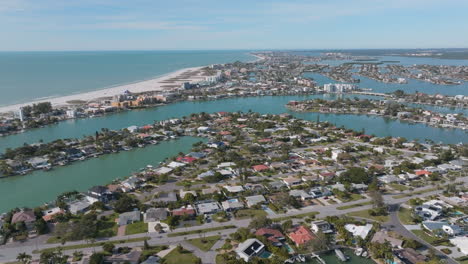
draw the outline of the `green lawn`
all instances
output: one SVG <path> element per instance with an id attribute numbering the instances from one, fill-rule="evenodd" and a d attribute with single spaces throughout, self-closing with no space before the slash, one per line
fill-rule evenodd
<path id="1" fill-rule="evenodd" d="M 433 237 L 427 234 L 422 230 L 411 230 L 413 233 L 427 242 L 431 244 L 435 241 L 439 239 L 435 237 Z"/>
<path id="2" fill-rule="evenodd" d="M 393 196 L 394 199 L 405 198 L 403 197 L 408 197 L 420 194 L 424 194 L 423 193 L 434 191 L 439 189 L 437 188 L 430 188 L 428 189 L 422 190 L 409 193 L 397 195 Z"/>
<path id="3" fill-rule="evenodd" d="M 396 190 L 400 191 L 404 191 L 410 189 L 407 186 L 399 184 L 393 183 L 387 185 L 391 186 L 390 187 Z"/>
<path id="4" fill-rule="evenodd" d="M 411 214 L 411 209 L 406 208 L 402 207 L 400 207 L 398 214 L 399 219 L 403 225 L 409 225 L 418 224 L 414 222 L 412 217 Z"/>
<path id="5" fill-rule="evenodd" d="M 362 202 L 364 203 L 360 203 L 349 205 L 348 205 L 337 207 L 338 210 L 343 210 L 347 209 L 354 208 L 358 207 L 372 204 L 372 202 Z"/>
<path id="6" fill-rule="evenodd" d="M 187 264 L 193 264 L 198 263 L 198 258 L 192 253 L 190 251 L 184 250 L 182 252 L 178 252 L 178 251 L 179 250 L 175 249 L 168 254 L 163 258 L 164 263 L 167 264 L 182 264 L 180 263 Z"/>
<path id="7" fill-rule="evenodd" d="M 346 215 L 360 217 L 360 218 L 364 218 L 376 221 L 381 222 L 383 223 L 388 221 L 389 220 L 389 216 L 372 216 L 369 214 L 369 210 L 361 210 L 363 211 L 358 211 L 349 213 Z"/>
<path id="8" fill-rule="evenodd" d="M 33 253 L 35 254 L 39 254 L 43 252 L 49 252 L 54 251 L 58 249 L 60 249 L 63 251 L 67 250 L 80 249 L 94 247 L 101 246 L 106 243 L 108 242 L 112 242 L 114 244 L 121 244 L 126 243 L 137 242 L 147 240 L 150 238 L 148 237 L 142 237 L 140 238 L 136 238 L 119 240 L 115 240 L 103 242 L 99 242 L 83 244 L 56 247 L 39 250 L 34 250 Z"/>
<path id="9" fill-rule="evenodd" d="M 236 218 L 242 219 L 243 218 L 252 218 L 256 216 L 266 216 L 267 214 L 264 210 L 250 209 L 244 209 L 237 211 L 235 214 Z"/>
<path id="10" fill-rule="evenodd" d="M 308 212 L 310 213 L 306 213 L 294 215 L 282 217 L 271 218 L 275 222 L 280 222 L 286 220 L 288 220 L 294 218 L 299 219 L 307 217 L 315 218 L 316 215 L 320 213 L 316 212 Z"/>
<path id="11" fill-rule="evenodd" d="M 136 222 L 126 226 L 125 234 L 128 235 L 143 233 L 149 232 L 148 231 L 148 224 L 143 222 Z"/>
<path id="12" fill-rule="evenodd" d="M 170 233 L 167 235 L 168 237 L 183 236 L 187 235 L 204 233 L 222 230 L 236 228 L 236 226 L 234 225 L 225 225 L 227 226 L 223 226 L 211 228 L 194 230 L 191 231 L 179 232 Z"/>
<path id="13" fill-rule="evenodd" d="M 203 251 L 209 251 L 213 246 L 221 237 L 222 236 L 216 235 L 218 236 L 213 236 L 201 238 L 193 239 L 188 240 L 188 242 L 195 246 L 199 248 Z"/>
<path id="14" fill-rule="evenodd" d="M 363 196 L 359 194 L 351 193 L 350 196 L 350 198 L 346 199 L 340 197 L 336 197 L 343 202 L 348 202 L 355 201 L 366 198 L 364 197 Z"/>

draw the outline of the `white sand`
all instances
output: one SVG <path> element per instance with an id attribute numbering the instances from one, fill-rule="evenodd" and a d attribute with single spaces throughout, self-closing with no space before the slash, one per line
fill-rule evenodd
<path id="1" fill-rule="evenodd" d="M 202 76 L 200 72 L 198 75 L 193 75 L 180 81 L 175 81 L 172 83 L 163 83 L 171 78 L 178 77 L 183 73 L 187 73 L 196 71 L 204 67 L 194 67 L 192 68 L 187 68 L 176 71 L 157 78 L 133 83 L 124 85 L 116 86 L 100 90 L 65 96 L 34 101 L 31 102 L 0 107 L 0 113 L 18 111 L 20 107 L 33 104 L 34 103 L 47 102 L 51 102 L 52 106 L 56 107 L 69 105 L 68 101 L 80 100 L 88 102 L 100 98 L 107 97 L 111 97 L 115 95 L 121 94 L 126 90 L 127 90 L 133 93 L 138 93 L 156 91 L 170 91 L 175 88 L 163 87 L 164 86 L 177 86 L 178 89 L 183 82 L 196 82 L 204 80 L 205 76 Z"/>

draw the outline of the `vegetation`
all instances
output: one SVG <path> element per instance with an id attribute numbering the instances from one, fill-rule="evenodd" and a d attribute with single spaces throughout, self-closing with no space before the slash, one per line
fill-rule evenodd
<path id="1" fill-rule="evenodd" d="M 389 219 L 389 217 L 385 215 L 377 216 L 373 216 L 369 211 L 371 210 L 361 210 L 363 211 L 352 212 L 347 214 L 347 215 L 357 217 L 368 219 L 380 222 L 387 222 Z"/>
<path id="2" fill-rule="evenodd" d="M 182 263 L 187 264 L 201 264 L 201 260 L 192 253 L 189 251 L 184 249 L 179 245 L 162 259 L 165 264 L 178 264 Z"/>
<path id="3" fill-rule="evenodd" d="M 143 233 L 149 232 L 148 231 L 148 224 L 143 222 L 136 222 L 126 226 L 125 234 L 128 235 Z"/>
<path id="4" fill-rule="evenodd" d="M 236 226 L 232 225 L 225 225 L 227 226 L 223 226 L 211 228 L 194 230 L 190 231 L 180 232 L 169 233 L 167 236 L 169 237 L 182 236 L 196 234 L 205 233 L 210 232 L 223 230 L 228 229 L 236 228 Z"/>
<path id="5" fill-rule="evenodd" d="M 211 249 L 214 244 L 222 237 L 218 235 L 217 236 L 201 237 L 202 238 L 193 239 L 189 239 L 188 242 L 195 246 L 199 248 L 203 251 L 207 251 Z"/>

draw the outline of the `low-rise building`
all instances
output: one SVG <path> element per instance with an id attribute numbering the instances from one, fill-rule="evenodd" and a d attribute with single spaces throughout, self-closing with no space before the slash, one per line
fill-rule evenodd
<path id="1" fill-rule="evenodd" d="M 253 257 L 260 256 L 265 250 L 265 245 L 257 239 L 252 238 L 246 240 L 238 245 L 237 249 L 235 251 L 239 257 L 243 259 L 244 261 L 249 262 Z"/>

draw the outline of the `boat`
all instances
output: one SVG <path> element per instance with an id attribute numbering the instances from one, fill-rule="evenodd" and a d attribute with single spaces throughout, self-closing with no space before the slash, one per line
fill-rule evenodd
<path id="1" fill-rule="evenodd" d="M 335 249 L 335 253 L 338 258 L 342 261 L 343 261 L 343 262 L 348 260 L 348 259 L 343 252 L 339 249 Z"/>
<path id="2" fill-rule="evenodd" d="M 367 251 L 364 251 L 361 256 L 365 258 L 369 258 L 370 257 Z"/>
<path id="3" fill-rule="evenodd" d="M 356 256 L 361 256 L 363 253 L 364 249 L 362 248 L 356 248 L 355 252 L 354 252 Z"/>
<path id="4" fill-rule="evenodd" d="M 305 256 L 300 254 L 299 254 L 296 259 L 297 260 L 300 262 L 305 262 L 306 260 Z"/>

